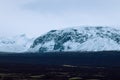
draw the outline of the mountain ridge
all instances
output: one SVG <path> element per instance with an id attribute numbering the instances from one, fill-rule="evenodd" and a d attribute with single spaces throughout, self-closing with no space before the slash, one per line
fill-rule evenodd
<path id="1" fill-rule="evenodd" d="M 52 30 L 47 33 L 46 34 L 41 36 L 36 39 L 35 40 L 28 51 L 33 52 L 49 52 L 54 51 L 52 52 L 56 51 L 60 52 L 65 51 L 102 51 L 106 50 L 104 51 L 115 50 L 120 50 L 120 30 L 113 28 L 109 27 L 105 27 L 101 26 L 94 27 L 88 26 L 90 27 L 78 27 L 68 28 L 60 30 Z"/>

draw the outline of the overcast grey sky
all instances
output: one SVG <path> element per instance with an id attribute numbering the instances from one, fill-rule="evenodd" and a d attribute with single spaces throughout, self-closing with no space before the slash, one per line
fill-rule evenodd
<path id="1" fill-rule="evenodd" d="M 52 29 L 58 29 L 66 27 L 78 26 L 85 25 L 120 25 L 120 0 L 0 0 L 0 35 L 7 35 L 20 34 L 25 33 L 25 34 L 33 36 L 40 35 Z"/>

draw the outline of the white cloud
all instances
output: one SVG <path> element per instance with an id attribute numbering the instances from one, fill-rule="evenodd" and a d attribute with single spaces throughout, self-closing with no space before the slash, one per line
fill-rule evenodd
<path id="1" fill-rule="evenodd" d="M 7 35 L 20 34 L 25 33 L 29 35 L 34 36 L 42 34 L 52 29 L 57 29 L 65 27 L 73 26 L 86 25 L 119 25 L 120 18 L 119 13 L 120 15 L 120 7 L 118 3 L 120 2 L 120 1 L 116 0 L 110 0 L 112 1 L 106 0 L 99 0 L 101 1 L 95 0 L 54 0 L 0 0 L 0 35 Z"/>

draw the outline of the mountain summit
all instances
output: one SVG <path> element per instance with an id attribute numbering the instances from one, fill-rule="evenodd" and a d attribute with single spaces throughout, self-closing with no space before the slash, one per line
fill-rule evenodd
<path id="1" fill-rule="evenodd" d="M 56 52 L 67 51 L 103 51 L 120 50 L 120 30 L 115 29 L 110 27 L 103 27 L 99 26 L 101 27 L 82 27 L 68 28 L 61 30 L 52 30 L 47 33 L 46 34 L 41 36 L 36 39 L 35 40 L 29 50 L 29 51 L 34 52 L 51 52 L 58 51 Z"/>

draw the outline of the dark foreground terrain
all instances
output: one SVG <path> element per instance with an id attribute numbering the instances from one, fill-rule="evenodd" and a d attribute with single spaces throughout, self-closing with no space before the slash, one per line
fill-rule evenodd
<path id="1" fill-rule="evenodd" d="M 12 53 L 1 53 L 0 56 L 0 80 L 120 80 L 120 52 L 114 51 L 105 52 L 73 52 L 51 53 Z"/>

